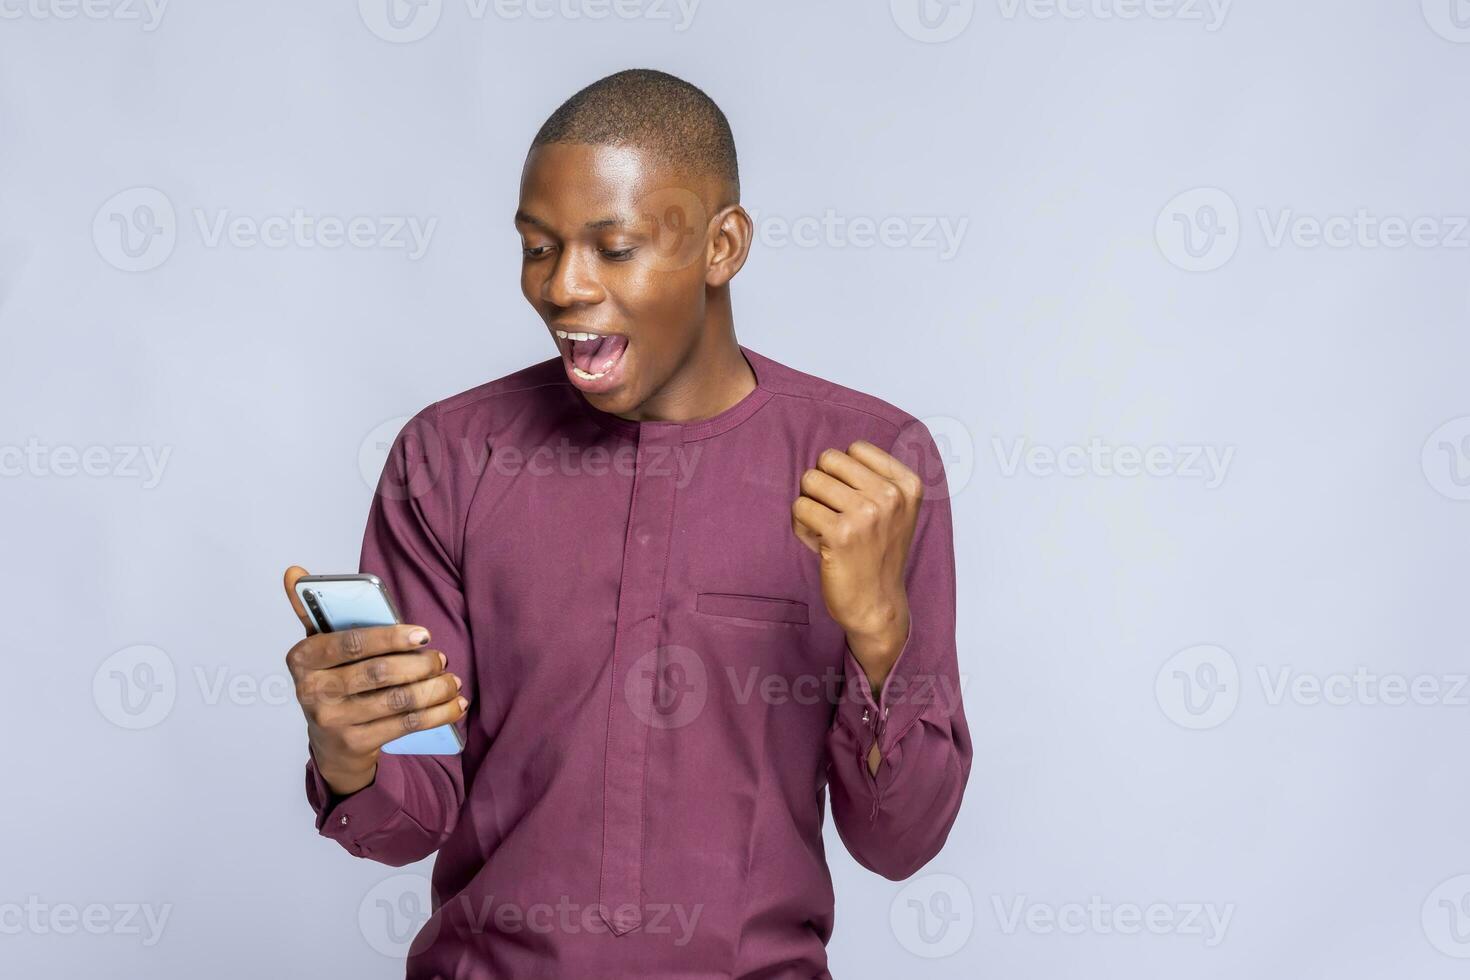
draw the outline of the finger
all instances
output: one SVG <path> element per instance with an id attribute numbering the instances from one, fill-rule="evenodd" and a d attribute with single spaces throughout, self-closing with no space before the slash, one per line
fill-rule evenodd
<path id="1" fill-rule="evenodd" d="M 849 447 L 848 454 L 882 477 L 894 483 L 907 495 L 913 496 L 922 490 L 922 480 L 913 470 L 896 457 L 867 441 L 857 440 Z"/>
<path id="2" fill-rule="evenodd" d="M 299 566 L 294 565 L 286 569 L 284 576 L 284 586 L 292 607 L 305 629 L 308 636 L 314 635 L 318 632 L 297 593 L 295 587 L 298 581 L 309 574 L 305 569 Z"/>
<path id="3" fill-rule="evenodd" d="M 353 731 L 367 743 L 377 748 L 401 736 L 415 731 L 426 730 L 457 721 L 464 716 L 468 706 L 468 700 L 461 696 L 432 707 L 411 711 L 354 727 Z"/>
<path id="4" fill-rule="evenodd" d="M 341 697 L 362 694 L 366 692 L 408 684 L 436 676 L 444 671 L 445 660 L 439 651 L 431 650 L 418 653 L 391 654 L 373 657 L 361 663 L 350 665 L 326 672 L 330 675 L 320 680 L 321 688 Z"/>
<path id="5" fill-rule="evenodd" d="M 392 626 L 362 627 L 318 635 L 300 643 L 299 665 L 308 670 L 326 670 L 391 653 L 418 651 L 430 641 L 428 631 L 420 626 L 406 624 Z"/>
<path id="6" fill-rule="evenodd" d="M 837 513 L 851 512 L 864 499 L 862 494 L 844 482 L 821 470 L 810 469 L 803 474 L 799 484 L 803 494 L 823 504 Z"/>
<path id="7" fill-rule="evenodd" d="M 793 512 L 792 519 L 792 529 L 797 538 L 811 550 L 815 553 L 820 553 L 820 537 L 796 517 Z"/>
<path id="8" fill-rule="evenodd" d="M 792 505 L 793 518 L 802 524 L 819 539 L 827 537 L 835 530 L 840 519 L 838 515 L 825 506 L 806 496 L 801 496 Z"/>
<path id="9" fill-rule="evenodd" d="M 327 710 L 326 717 L 318 717 L 319 724 L 358 725 L 414 710 L 420 710 L 450 701 L 460 694 L 462 685 L 457 676 L 447 672 L 420 681 L 372 691 L 349 698 L 339 708 Z"/>
<path id="10" fill-rule="evenodd" d="M 871 495 L 880 492 L 885 479 L 854 457 L 835 449 L 827 449 L 819 455 L 816 468 L 833 476 L 857 490 Z"/>

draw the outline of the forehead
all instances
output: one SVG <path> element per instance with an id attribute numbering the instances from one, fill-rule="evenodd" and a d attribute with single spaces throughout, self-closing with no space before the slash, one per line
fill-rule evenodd
<path id="1" fill-rule="evenodd" d="M 549 144 L 533 148 L 526 160 L 520 188 L 520 211 L 530 216 L 553 225 L 578 224 L 610 218 L 633 220 L 645 198 L 675 189 L 702 197 L 700 182 L 662 158 L 638 147 L 579 144 Z"/>

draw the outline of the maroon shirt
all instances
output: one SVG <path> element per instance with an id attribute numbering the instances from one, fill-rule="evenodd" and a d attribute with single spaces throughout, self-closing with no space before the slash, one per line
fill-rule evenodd
<path id="1" fill-rule="evenodd" d="M 395 440 L 368 518 L 360 568 L 383 578 L 407 622 L 426 626 L 470 698 L 462 757 L 381 755 L 374 783 L 344 799 L 334 798 L 309 759 L 305 783 L 319 831 L 358 856 L 399 867 L 440 851 L 432 875 L 433 911 L 408 956 L 408 978 L 827 977 L 825 946 L 833 928 L 833 891 L 821 836 L 826 793 L 839 835 L 858 863 L 892 880 L 909 876 L 938 853 L 955 819 L 971 764 L 971 745 L 959 693 L 951 514 L 941 457 L 924 425 L 891 404 L 800 372 L 741 347 L 758 380 L 755 390 L 719 415 L 691 422 L 630 422 L 596 409 L 568 382 L 557 357 L 432 405 Z M 926 490 L 905 574 L 912 622 L 907 642 L 877 701 L 822 598 L 818 559 L 791 531 L 800 475 L 829 446 L 844 450 L 858 438 L 888 450 L 924 478 Z M 865 760 L 875 737 L 883 759 L 875 779 Z"/>

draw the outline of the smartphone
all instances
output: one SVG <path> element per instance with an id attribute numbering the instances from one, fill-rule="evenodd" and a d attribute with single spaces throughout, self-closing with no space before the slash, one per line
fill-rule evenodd
<path id="1" fill-rule="evenodd" d="M 325 633 L 353 628 L 398 625 L 402 620 L 385 587 L 377 576 L 369 574 L 304 576 L 295 585 L 296 593 L 318 631 Z M 430 729 L 411 732 L 383 745 L 381 751 L 393 754 L 418 755 L 452 755 L 463 751 L 464 741 L 452 723 Z"/>

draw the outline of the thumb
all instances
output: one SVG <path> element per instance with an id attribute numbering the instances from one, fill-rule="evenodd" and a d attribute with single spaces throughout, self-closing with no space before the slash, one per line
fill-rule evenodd
<path id="1" fill-rule="evenodd" d="M 303 605 L 296 591 L 296 585 L 299 580 L 309 574 L 303 567 L 292 565 L 285 571 L 284 580 L 284 587 L 291 605 L 306 631 L 307 635 L 313 635 L 318 632 Z"/>

